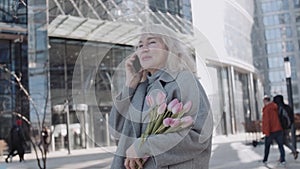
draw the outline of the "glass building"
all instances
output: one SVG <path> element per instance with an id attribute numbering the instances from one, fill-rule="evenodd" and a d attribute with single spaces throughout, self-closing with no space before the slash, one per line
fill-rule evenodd
<path id="1" fill-rule="evenodd" d="M 11 126 L 15 123 L 16 119 L 23 117 L 30 120 L 29 100 L 25 93 L 21 91 L 18 84 L 18 80 L 13 77 L 13 74 L 17 75 L 20 79 L 20 81 L 25 89 L 28 89 L 29 84 L 28 73 L 28 59 L 28 47 L 27 40 L 28 36 L 27 31 L 27 13 L 26 0 L 23 4 L 13 0 L 2 0 L 0 3 L 0 67 L 1 65 L 0 74 L 0 139 L 7 139 Z M 28 125 L 22 124 L 26 131 L 28 131 Z"/>
<path id="2" fill-rule="evenodd" d="M 52 150 L 89 148 L 89 147 L 113 145 L 109 133 L 107 121 L 112 104 L 111 96 L 112 88 L 123 84 L 110 85 L 114 74 L 126 57 L 134 51 L 135 39 L 134 34 L 136 30 L 146 23 L 158 23 L 163 24 L 173 29 L 186 44 L 193 48 L 198 69 L 199 76 L 212 104 L 215 123 L 215 134 L 233 134 L 239 132 L 244 132 L 244 124 L 259 119 L 261 105 L 262 89 L 258 74 L 253 65 L 250 36 L 253 22 L 253 4 L 247 1 L 225 1 L 214 0 L 207 2 L 203 2 L 195 0 L 98 0 L 94 1 L 88 0 L 77 1 L 73 0 L 50 0 L 46 1 L 34 0 L 21 1 L 13 0 L 6 0 L 1 7 L 5 8 L 7 4 L 24 3 L 18 18 L 7 16 L 4 12 L 0 24 L 7 26 L 7 30 L 0 29 L 1 64 L 9 65 L 10 70 L 22 72 L 23 84 L 28 90 L 35 105 L 29 104 L 28 99 L 16 100 L 19 90 L 12 86 L 7 90 L 8 79 L 1 71 L 0 95 L 4 97 L 1 111 L 16 110 L 17 104 L 24 104 L 22 112 L 29 118 L 33 126 L 39 126 L 41 120 L 45 118 L 45 125 L 51 126 L 52 134 Z M 0 120 L 12 119 L 11 115 L 1 115 Z M 4 125 L 8 126 L 12 123 L 0 123 L 1 132 L 5 130 Z M 208 20 L 207 16 L 215 17 Z M 9 103 L 4 98 L 11 99 Z M 23 15 L 25 9 L 27 17 Z"/>
<path id="3" fill-rule="evenodd" d="M 288 104 L 288 100 L 284 62 L 284 58 L 288 57 L 291 64 L 291 73 L 294 108 L 294 113 L 300 113 L 300 107 L 299 103 L 300 99 L 299 90 L 300 85 L 299 82 L 299 76 L 298 72 L 300 67 L 299 56 L 300 18 L 300 0 L 255 0 L 255 24 L 253 34 L 253 44 L 254 64 L 260 71 L 262 75 L 265 93 L 274 96 L 277 94 L 282 94 Z"/>
<path id="4" fill-rule="evenodd" d="M 152 0 L 142 1 L 124 0 L 74 1 L 73 0 L 61 1 L 49 0 L 49 25 L 48 29 L 49 45 L 49 56 L 50 92 L 51 98 L 53 134 L 54 149 L 66 148 L 67 145 L 65 140 L 70 140 L 70 149 L 94 147 L 95 146 L 105 146 L 113 144 L 110 139 L 107 121 L 112 104 L 111 95 L 112 89 L 111 80 L 115 71 L 123 60 L 134 51 L 135 39 L 132 35 L 139 28 L 147 22 L 164 24 L 177 32 L 183 36 L 191 33 L 192 29 L 192 19 L 191 4 L 189 0 L 170 0 L 156 1 Z M 66 100 L 69 107 L 68 114 L 60 108 L 66 104 Z M 69 136 L 67 135 L 66 130 L 69 130 Z M 69 127 L 65 124 L 69 123 Z"/>
<path id="5" fill-rule="evenodd" d="M 199 52 L 200 56 L 205 58 L 206 65 L 208 66 L 208 71 L 211 77 L 212 86 L 206 89 L 211 97 L 213 107 L 214 121 L 216 129 L 215 134 L 232 134 L 245 132 L 245 125 L 261 119 L 262 96 L 262 86 L 257 69 L 253 65 L 253 60 L 251 40 L 251 34 L 253 25 L 254 1 L 242 0 L 237 1 L 225 0 L 200 1 L 192 0 L 193 23 L 203 34 L 212 45 L 211 49 L 204 46 L 199 48 Z"/>

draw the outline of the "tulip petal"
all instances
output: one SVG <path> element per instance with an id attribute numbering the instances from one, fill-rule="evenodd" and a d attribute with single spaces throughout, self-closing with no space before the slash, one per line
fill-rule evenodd
<path id="1" fill-rule="evenodd" d="M 172 111 L 172 108 L 178 103 L 179 103 L 178 99 L 173 99 L 168 105 L 167 107 L 168 111 Z"/>
<path id="2" fill-rule="evenodd" d="M 159 115 L 164 113 L 166 109 L 167 105 L 166 103 L 162 103 L 158 108 L 157 112 Z"/>
<path id="3" fill-rule="evenodd" d="M 172 113 L 175 114 L 180 113 L 178 112 L 182 111 L 183 104 L 180 102 L 181 103 L 177 103 L 172 109 Z"/>
<path id="4" fill-rule="evenodd" d="M 147 97 L 146 95 L 146 102 L 149 107 L 153 107 L 154 105 L 154 100 L 152 96 L 148 95 Z"/>
<path id="5" fill-rule="evenodd" d="M 180 127 L 184 128 L 188 127 L 193 124 L 194 121 L 192 117 L 190 116 L 186 116 L 182 118 L 181 117 L 182 126 Z"/>
<path id="6" fill-rule="evenodd" d="M 165 118 L 163 121 L 163 123 L 165 127 L 169 127 L 172 122 L 173 119 L 171 118 Z"/>
<path id="7" fill-rule="evenodd" d="M 156 97 L 156 105 L 160 105 L 165 102 L 166 98 L 166 94 L 162 92 L 158 92 L 157 96 Z"/>
<path id="8" fill-rule="evenodd" d="M 189 111 L 190 111 L 192 104 L 191 100 L 190 102 L 189 100 L 183 107 L 183 113 L 185 113 Z"/>
<path id="9" fill-rule="evenodd" d="M 171 125 L 170 123 L 170 127 L 175 127 L 179 126 L 181 121 L 178 119 L 173 119 Z"/>

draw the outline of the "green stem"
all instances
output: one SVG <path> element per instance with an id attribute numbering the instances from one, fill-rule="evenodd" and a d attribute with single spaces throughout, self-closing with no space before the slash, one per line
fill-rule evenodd
<path id="1" fill-rule="evenodd" d="M 164 117 L 163 113 L 162 115 L 161 113 L 158 117 L 157 122 L 156 120 L 153 128 L 151 132 L 152 133 L 153 133 L 162 125 L 164 124 L 162 124 Z"/>

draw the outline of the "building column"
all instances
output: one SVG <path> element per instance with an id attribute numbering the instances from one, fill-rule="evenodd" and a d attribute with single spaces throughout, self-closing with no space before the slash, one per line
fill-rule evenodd
<path id="1" fill-rule="evenodd" d="M 255 120 L 259 118 L 256 116 L 255 109 L 256 111 L 255 106 L 255 95 L 254 86 L 253 77 L 253 73 L 249 72 L 251 73 L 248 73 L 247 77 L 248 79 L 249 89 L 248 87 L 249 93 L 249 98 L 250 110 L 250 114 L 251 120 Z"/>
<path id="2" fill-rule="evenodd" d="M 34 128 L 40 128 L 42 124 L 44 114 L 46 113 L 46 117 L 45 121 L 46 125 L 51 125 L 51 111 L 50 107 L 49 90 L 49 76 L 48 37 L 47 31 L 48 21 L 48 1 L 32 0 L 27 0 L 28 6 L 28 70 L 29 92 L 32 99 L 35 103 L 36 107 L 33 106 L 33 104 L 30 104 L 30 119 Z"/>
<path id="3" fill-rule="evenodd" d="M 235 75 L 235 71 L 233 66 L 229 66 L 228 69 L 229 88 L 229 98 L 230 96 L 229 100 L 230 106 L 229 104 L 230 108 L 230 119 L 231 133 L 234 134 L 236 133 L 236 127 L 235 110 L 235 99 L 234 94 L 235 96 L 234 89 L 236 88 L 235 85 L 235 78 L 234 80 Z"/>

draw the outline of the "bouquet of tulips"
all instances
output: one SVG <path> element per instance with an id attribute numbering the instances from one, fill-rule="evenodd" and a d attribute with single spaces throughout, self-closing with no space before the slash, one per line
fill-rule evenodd
<path id="1" fill-rule="evenodd" d="M 150 95 L 146 96 L 146 102 L 147 104 L 150 108 L 149 116 L 150 120 L 147 126 L 145 132 L 141 135 L 142 141 L 141 143 L 142 145 L 149 135 L 166 133 L 175 132 L 188 127 L 192 125 L 193 123 L 193 118 L 190 116 L 183 116 L 191 109 L 192 103 L 193 102 L 189 101 L 184 104 L 177 99 L 178 98 L 173 99 L 170 103 L 166 104 L 166 95 L 162 92 L 158 92 L 156 96 L 157 97 L 154 97 Z"/>

